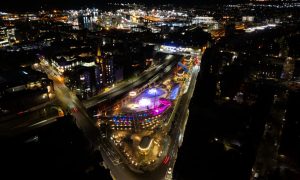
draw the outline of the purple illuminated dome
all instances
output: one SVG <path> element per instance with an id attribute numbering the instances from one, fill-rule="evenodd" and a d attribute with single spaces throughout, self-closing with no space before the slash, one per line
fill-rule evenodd
<path id="1" fill-rule="evenodd" d="M 146 98 L 143 98 L 139 100 L 139 105 L 143 107 L 151 105 L 151 100 Z"/>
<path id="2" fill-rule="evenodd" d="M 163 95 L 164 93 L 165 95 L 165 91 L 161 88 L 150 88 L 152 89 L 147 89 L 143 94 L 142 96 L 149 97 L 149 98 L 154 97 L 158 97 Z"/>
<path id="3" fill-rule="evenodd" d="M 157 89 L 155 88 L 151 88 L 153 89 L 149 89 L 148 94 L 155 95 L 157 93 Z"/>

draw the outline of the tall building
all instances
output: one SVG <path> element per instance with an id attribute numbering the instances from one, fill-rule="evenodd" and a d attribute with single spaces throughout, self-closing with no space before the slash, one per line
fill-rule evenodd
<path id="1" fill-rule="evenodd" d="M 98 45 L 96 59 L 96 63 L 98 66 L 100 71 L 99 72 L 100 85 L 105 86 L 112 84 L 114 81 L 113 63 L 113 60 L 111 56 L 107 55 L 103 55 L 103 54 L 101 51 L 99 46 Z"/>
<path id="2" fill-rule="evenodd" d="M 286 80 L 290 80 L 292 79 L 295 67 L 295 60 L 293 58 L 289 57 L 287 57 L 283 65 L 283 69 L 282 73 L 281 78 Z"/>
<path id="3" fill-rule="evenodd" d="M 84 29 L 88 29 L 92 31 L 93 31 L 95 27 L 95 24 L 98 19 L 99 12 L 98 9 L 90 9 L 88 8 L 84 10 L 80 10 L 79 13 L 78 18 L 78 22 L 79 28 Z"/>
<path id="4" fill-rule="evenodd" d="M 92 17 L 89 15 L 80 15 L 79 17 L 78 15 L 78 20 L 79 28 L 82 29 L 87 29 L 92 30 Z"/>

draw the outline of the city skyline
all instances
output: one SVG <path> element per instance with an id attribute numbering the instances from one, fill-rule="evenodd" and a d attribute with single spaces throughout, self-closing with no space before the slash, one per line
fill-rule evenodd
<path id="1" fill-rule="evenodd" d="M 169 5 L 121 3 L 94 1 L 65 1 L 49 0 L 30 5 L 28 0 L 21 3 L 11 0 L 11 5 L 1 6 L 0 15 L 0 138 L 2 145 L 0 151 L 1 179 L 8 175 L 12 178 L 20 175 L 24 178 L 41 177 L 89 179 L 144 180 L 199 179 L 218 180 L 222 179 L 239 180 L 300 180 L 300 122 L 298 109 L 300 105 L 300 2 L 272 3 L 268 2 L 240 3 L 234 2 L 199 6 L 191 0 L 181 6 L 179 1 Z"/>
<path id="2" fill-rule="evenodd" d="M 145 4 L 149 6 L 157 6 L 161 5 L 161 1 L 157 1 L 157 0 L 149 2 L 150 1 L 146 1 L 130 0 L 129 1 L 117 0 L 110 1 L 104 0 L 68 0 L 61 2 L 63 1 L 55 0 L 41 0 L 37 2 L 36 0 L 28 0 L 24 1 L 16 0 L 12 0 L 10 1 L 6 1 L 0 2 L 1 8 L 1 9 L 5 10 L 26 11 L 34 11 L 38 10 L 42 8 L 46 9 L 48 8 L 52 9 L 53 8 L 61 8 L 68 9 L 75 8 L 77 9 L 87 7 L 95 7 L 100 8 L 108 3 L 130 3 Z M 164 1 L 164 4 L 175 4 L 184 6 L 188 6 L 211 5 L 221 4 L 234 3 L 232 4 L 237 3 L 250 2 L 247 0 L 204 0 L 198 1 L 194 0 L 190 0 L 183 2 L 179 0 L 172 1 L 170 0 L 168 1 Z"/>

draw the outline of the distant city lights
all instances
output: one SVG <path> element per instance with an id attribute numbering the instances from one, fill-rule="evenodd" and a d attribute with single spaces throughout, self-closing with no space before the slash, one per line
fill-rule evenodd
<path id="1" fill-rule="evenodd" d="M 263 30 L 267 28 L 272 28 L 276 27 L 276 24 L 269 24 L 262 26 L 258 26 L 245 29 L 245 32 L 249 32 L 247 33 L 253 32 L 257 30 Z"/>

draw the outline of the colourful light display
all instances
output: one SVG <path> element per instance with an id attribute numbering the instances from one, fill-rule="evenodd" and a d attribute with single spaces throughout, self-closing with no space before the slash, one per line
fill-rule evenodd
<path id="1" fill-rule="evenodd" d="M 146 98 L 143 98 L 139 100 L 139 105 L 143 107 L 145 107 L 151 105 L 151 100 Z"/>

